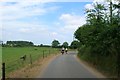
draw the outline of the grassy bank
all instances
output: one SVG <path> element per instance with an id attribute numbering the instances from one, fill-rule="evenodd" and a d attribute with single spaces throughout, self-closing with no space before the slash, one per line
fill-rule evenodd
<path id="1" fill-rule="evenodd" d="M 100 55 L 95 53 L 91 53 L 91 47 L 87 47 L 83 46 L 79 49 L 79 54 L 78 55 L 80 59 L 81 57 L 81 59 L 86 61 L 90 64 L 92 65 L 97 69 L 108 77 L 117 77 L 117 56 L 113 55 L 109 55 L 105 56 L 106 55 Z"/>
<path id="2" fill-rule="evenodd" d="M 54 54 L 58 53 L 58 49 L 53 48 L 39 47 L 3 47 L 2 50 L 2 59 L 3 61 L 1 62 L 5 62 L 6 66 L 6 74 L 8 74 L 13 71 L 21 68 L 27 65 L 32 63 L 40 58 L 41 58 L 51 55 L 49 54 Z M 25 55 L 26 55 L 26 59 L 24 60 L 19 58 Z M 44 57 L 43 55 L 44 53 Z"/>

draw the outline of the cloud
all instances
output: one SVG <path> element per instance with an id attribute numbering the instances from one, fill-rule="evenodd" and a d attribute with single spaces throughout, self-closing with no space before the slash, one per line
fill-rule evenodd
<path id="1" fill-rule="evenodd" d="M 66 14 L 61 14 L 59 17 L 59 23 L 54 24 L 56 27 L 54 29 L 55 32 L 51 33 L 53 34 L 53 37 L 51 38 L 59 40 L 61 43 L 61 44 L 65 41 L 67 41 L 70 45 L 70 43 L 73 39 L 73 35 L 77 28 L 81 26 L 86 23 L 85 18 L 84 16 L 77 15 L 68 13 Z"/>
<path id="2" fill-rule="evenodd" d="M 71 14 L 62 14 L 59 19 L 63 21 L 65 25 L 63 30 L 72 31 L 76 30 L 76 29 L 86 23 L 85 18 L 84 16 L 75 15 Z"/>
<path id="3" fill-rule="evenodd" d="M 0 27 L 0 33 L 3 33 L 1 34 L 0 34 L 0 40 L 6 41 L 9 40 L 20 40 L 18 39 L 27 40 L 32 40 L 36 42 L 37 43 L 38 43 L 38 39 L 42 39 L 40 41 L 45 43 L 43 44 L 45 44 L 49 42 L 47 41 L 46 40 L 50 40 L 50 36 L 51 34 L 53 35 L 57 35 L 57 33 L 53 32 L 49 30 L 48 31 L 49 27 L 46 23 L 46 25 L 42 24 L 40 20 L 33 20 L 34 15 L 35 16 L 39 17 L 46 14 L 50 12 L 53 12 L 59 9 L 59 7 L 57 6 L 53 6 L 47 7 L 46 8 L 45 3 L 36 2 L 22 1 L 18 1 L 15 3 L 11 2 L 7 1 L 9 2 L 4 2 L 0 3 L 1 7 L 0 5 L 0 21 L 2 24 Z M 27 20 L 28 16 L 31 21 Z M 2 37 L 3 35 L 3 38 L 1 38 Z M 46 41 L 46 43 L 44 42 Z"/>
<path id="4" fill-rule="evenodd" d="M 41 15 L 45 13 L 46 12 L 45 9 L 41 8 L 40 9 L 38 3 L 36 3 L 37 7 L 36 8 L 32 7 L 28 7 L 31 6 L 35 5 L 35 3 L 31 3 L 27 2 L 29 3 L 19 2 L 18 3 L 10 6 L 8 5 L 4 5 L 4 3 L 1 7 L 0 13 L 1 11 L 2 13 L 2 17 L 1 15 L 3 21 L 4 20 L 14 20 L 27 17 L 37 15 Z"/>
<path id="5" fill-rule="evenodd" d="M 93 3 L 100 2 L 105 2 L 105 0 L 94 0 Z"/>
<path id="6" fill-rule="evenodd" d="M 3 2 L 2 6 L 0 6 L 0 12 L 2 13 L 0 17 L 1 18 L 2 18 L 0 22 L 2 21 L 3 30 L 2 33 L 3 37 L 3 41 L 12 40 L 31 40 L 35 42 L 36 44 L 39 43 L 43 42 L 43 44 L 47 44 L 51 41 L 55 39 L 59 40 L 62 44 L 63 41 L 71 42 L 73 35 L 74 32 L 77 28 L 85 23 L 85 17 L 83 16 L 78 15 L 74 14 L 69 14 L 71 13 L 66 14 L 64 13 L 59 16 L 58 17 L 58 21 L 57 18 L 54 24 L 53 22 L 53 25 L 46 24 L 42 23 L 43 22 L 38 19 L 37 20 L 33 20 L 34 15 L 35 16 L 41 18 L 41 16 L 46 15 L 48 13 L 56 11 L 61 7 L 56 6 L 52 6 L 46 7 L 44 4 L 46 3 L 36 2 L 29 2 L 31 1 L 26 2 L 26 0 L 22 1 L 18 1 L 15 3 L 10 2 L 8 3 Z M 31 20 L 26 20 L 26 19 L 30 19 Z M 51 26 L 53 27 L 50 27 Z"/>
<path id="7" fill-rule="evenodd" d="M 7 24 L 4 24 L 3 31 L 2 29 L 3 36 L 2 40 L 4 41 L 11 40 L 31 40 L 35 42 L 37 44 L 40 42 L 38 41 L 43 42 L 44 42 L 44 44 L 45 44 L 49 41 L 46 41 L 47 40 L 49 39 L 50 41 L 50 36 L 48 36 L 52 33 L 48 30 L 47 25 L 42 25 L 35 23 L 27 23 L 19 22 L 15 22 L 15 24 L 11 23 Z M 9 24 L 9 28 L 8 26 Z M 46 42 L 45 41 L 47 42 L 45 43 Z"/>
<path id="8" fill-rule="evenodd" d="M 50 2 L 92 2 L 94 0 L 20 0 L 21 2 L 25 1 L 23 2 L 39 2 L 43 3 Z M 15 0 L 0 0 L 0 1 L 5 2 L 9 2 L 7 1 L 12 2 L 17 1 Z"/>
<path id="9" fill-rule="evenodd" d="M 25 33 L 30 31 L 30 29 L 25 28 L 27 29 L 23 28 L 21 28 L 20 31 L 21 32 Z"/>
<path id="10" fill-rule="evenodd" d="M 52 32 L 53 37 L 54 35 L 58 35 L 57 34 L 56 32 Z"/>
<path id="11" fill-rule="evenodd" d="M 93 4 L 86 4 L 85 7 L 85 9 L 93 9 L 93 7 L 94 9 Z"/>
<path id="12" fill-rule="evenodd" d="M 39 16 L 47 14 L 49 12 L 54 11 L 60 8 L 57 6 L 48 7 L 44 7 L 44 3 L 36 2 L 23 1 L 19 1 L 13 4 L 13 2 L 2 2 L 0 7 L 0 11 L 2 15 L 0 15 L 1 19 L 2 17 L 2 22 L 3 20 L 8 21 L 15 20 L 24 18 L 29 17 L 35 16 Z"/>
<path id="13" fill-rule="evenodd" d="M 99 2 L 97 3 L 105 4 L 111 1 L 114 3 L 119 3 L 120 1 L 118 0 L 93 0 L 93 3 Z"/>

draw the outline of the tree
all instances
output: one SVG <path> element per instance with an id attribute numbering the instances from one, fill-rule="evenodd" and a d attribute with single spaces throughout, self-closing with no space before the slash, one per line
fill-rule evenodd
<path id="1" fill-rule="evenodd" d="M 64 42 L 62 45 L 63 47 L 68 48 L 68 44 L 69 46 L 68 42 Z"/>
<path id="2" fill-rule="evenodd" d="M 53 40 L 52 43 L 52 47 L 57 48 L 59 45 L 60 44 L 58 40 Z"/>
<path id="3" fill-rule="evenodd" d="M 79 41 L 75 40 L 73 41 L 72 41 L 70 46 L 72 47 L 70 48 L 77 49 L 79 46 Z"/>
<path id="4" fill-rule="evenodd" d="M 107 6 L 110 8 L 105 9 L 104 5 L 100 4 L 97 3 L 94 7 L 93 9 L 89 10 L 86 11 L 87 19 L 87 24 L 85 24 L 81 26 L 76 30 L 74 34 L 76 39 L 79 41 L 82 46 L 80 46 L 78 55 L 79 54 L 81 58 L 83 57 L 90 62 L 91 62 L 95 65 L 98 64 L 96 65 L 100 67 L 104 70 L 109 67 L 108 72 L 109 73 L 114 74 L 116 74 L 112 76 L 116 76 L 118 73 L 120 74 L 120 64 L 119 66 L 120 60 L 118 60 L 120 57 L 120 24 L 120 15 L 119 17 L 120 11 L 120 3 L 116 4 L 113 4 L 111 1 L 110 4 Z M 112 72 L 109 72 L 111 70 L 110 67 L 113 68 Z M 120 75 L 119 74 L 118 77 L 120 77 Z M 112 60 L 111 62 L 109 61 Z M 107 13 L 108 12 L 110 13 Z M 108 15 L 105 15 L 106 14 Z"/>
<path id="5" fill-rule="evenodd" d="M 5 43 L 9 46 L 14 47 L 21 47 L 30 46 L 34 46 L 33 42 L 25 41 L 8 41 Z"/>
<path id="6" fill-rule="evenodd" d="M 103 19 L 105 13 L 103 12 L 107 9 L 104 7 L 104 5 L 97 3 L 95 4 L 94 5 L 94 9 L 86 9 L 87 19 L 87 23 L 93 25 L 94 27 L 94 25 L 98 27 L 99 25 L 100 23 L 101 25 L 104 21 L 104 17 Z"/>

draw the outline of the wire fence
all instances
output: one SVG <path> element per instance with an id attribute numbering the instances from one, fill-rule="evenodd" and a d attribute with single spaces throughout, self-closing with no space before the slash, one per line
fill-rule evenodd
<path id="1" fill-rule="evenodd" d="M 33 54 L 29 54 L 21 56 L 16 60 L 12 61 L 8 61 L 9 63 L 10 64 L 4 63 L 2 63 L 2 71 L 1 69 L 2 73 L 2 80 L 4 80 L 4 79 L 6 75 L 4 74 L 7 74 L 11 72 L 12 71 L 17 70 L 24 67 L 28 65 L 32 65 L 35 61 L 39 59 L 43 59 L 51 55 L 51 54 L 55 54 L 55 56 L 58 52 L 58 50 L 43 50 L 39 55 L 39 53 L 35 55 L 32 53 Z"/>
<path id="2" fill-rule="evenodd" d="M 2 77 L 2 62 L 0 62 L 0 80 Z"/>

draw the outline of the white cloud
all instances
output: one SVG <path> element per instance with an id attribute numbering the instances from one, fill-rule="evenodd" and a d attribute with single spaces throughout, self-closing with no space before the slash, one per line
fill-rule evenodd
<path id="1" fill-rule="evenodd" d="M 92 4 L 86 4 L 85 7 L 85 9 L 93 9 L 94 8 Z"/>
<path id="2" fill-rule="evenodd" d="M 93 3 L 99 2 L 98 3 L 106 4 L 108 2 L 113 1 L 111 2 L 116 3 L 120 2 L 120 0 L 93 0 Z"/>
<path id="3" fill-rule="evenodd" d="M 70 45 L 70 43 L 73 39 L 73 35 L 77 28 L 81 26 L 86 23 L 85 18 L 85 16 L 83 16 L 72 14 L 61 14 L 59 18 L 60 22 L 58 23 L 57 22 L 55 25 L 56 27 L 55 31 L 57 31 L 53 34 L 55 34 L 53 38 L 54 39 L 58 39 L 61 43 L 61 44 L 65 41 L 69 42 Z M 58 24 L 60 24 L 62 25 L 60 25 Z M 57 24 L 59 25 L 57 25 L 56 24 Z"/>
<path id="4" fill-rule="evenodd" d="M 50 34 L 54 35 L 55 36 L 58 34 L 49 30 L 48 26 L 43 24 L 38 21 L 37 22 L 31 19 L 34 16 L 40 16 L 45 14 L 56 10 L 60 8 L 56 6 L 46 7 L 44 7 L 44 3 L 36 2 L 31 2 L 19 1 L 13 5 L 12 3 L 7 3 L 3 2 L 2 5 L 0 2 L 0 21 L 2 24 L 0 28 L 1 31 L 0 32 L 3 34 L 0 34 L 0 39 L 1 40 L 5 41 L 10 40 L 20 40 L 18 39 L 27 40 L 32 40 L 36 42 L 37 44 L 39 40 L 37 39 L 41 39 L 40 42 L 44 42 L 44 45 L 49 41 L 46 41 L 46 40 L 50 40 Z M 32 21 L 33 22 L 25 20 L 24 19 L 28 18 L 29 16 Z M 21 20 L 18 19 L 23 19 L 23 21 Z M 1 38 L 2 37 L 3 35 L 3 38 Z M 45 41 L 47 42 L 45 43 Z M 44 41 L 41 41 L 42 40 Z"/>
<path id="5" fill-rule="evenodd" d="M 33 41 L 38 43 L 38 41 L 46 43 L 55 39 L 61 40 L 59 41 L 61 42 L 67 40 L 68 40 L 69 43 L 71 39 L 72 41 L 72 37 L 74 32 L 77 28 L 85 23 L 85 17 L 83 16 L 72 14 L 61 14 L 59 18 L 59 20 L 60 22 L 53 23 L 57 28 L 53 30 L 50 30 L 50 25 L 45 25 L 41 23 L 35 22 L 33 19 L 33 22 L 25 21 L 20 21 L 16 19 L 19 19 L 29 17 L 40 15 L 39 16 L 46 14 L 46 13 L 51 11 L 55 11 L 60 8 L 56 6 L 48 7 L 44 7 L 44 5 L 43 3 L 35 2 L 31 3 L 33 2 L 17 1 L 19 2 L 13 5 L 5 5 L 5 4 L 0 7 L 0 12 L 2 12 L 2 15 L 1 14 L 0 19 L 2 16 L 2 21 L 3 31 L 3 39 L 4 41 L 9 40 L 17 40 L 21 39 L 26 40 L 33 40 Z M 64 24 L 64 25 L 62 24 L 63 22 Z M 63 27 L 58 27 L 61 26 Z"/>
<path id="6" fill-rule="evenodd" d="M 29 23 L 16 22 L 19 24 L 14 24 L 10 23 L 12 24 L 9 23 L 9 28 L 7 24 L 5 25 L 4 26 L 2 31 L 3 35 L 2 41 L 3 39 L 3 41 L 12 40 L 21 40 L 19 39 L 26 40 L 31 40 L 35 42 L 36 44 L 39 43 L 44 42 L 45 45 L 46 43 L 49 42 L 45 40 L 47 40 L 49 39 L 50 41 L 50 35 L 51 33 L 48 29 L 46 25 L 43 25 L 31 23 L 27 24 Z M 47 42 L 45 43 L 45 41 Z M 55 33 L 54 34 L 55 36 Z M 42 40 L 44 41 L 41 41 Z"/>
<path id="7" fill-rule="evenodd" d="M 59 17 L 61 18 L 59 19 L 63 21 L 65 25 L 63 30 L 69 31 L 73 31 L 77 29 L 79 27 L 86 23 L 85 18 L 85 16 L 82 16 L 70 14 L 63 14 Z"/>
<path id="8" fill-rule="evenodd" d="M 21 32 L 25 33 L 30 31 L 30 29 L 25 28 L 27 29 L 23 28 L 21 28 L 20 31 Z"/>
<path id="9" fill-rule="evenodd" d="M 105 2 L 105 0 L 94 0 L 93 3 L 100 2 Z"/>
<path id="10" fill-rule="evenodd" d="M 54 35 L 58 35 L 57 34 L 56 32 L 52 32 L 53 37 Z"/>
<path id="11" fill-rule="evenodd" d="M 21 0 L 19 1 L 30 2 L 43 2 L 41 3 L 50 2 L 92 2 L 94 0 Z M 4 2 L 9 1 L 10 2 L 17 1 L 15 0 L 0 0 L 0 1 Z"/>
<path id="12" fill-rule="evenodd" d="M 47 2 L 52 2 L 57 0 L 0 0 L 2 2 L 44 2 L 42 3 Z"/>
<path id="13" fill-rule="evenodd" d="M 2 15 L 0 15 L 0 18 L 2 18 L 2 20 L 14 20 L 23 18 L 35 16 L 39 15 L 43 15 L 49 12 L 54 11 L 60 8 L 56 6 L 48 7 L 44 7 L 44 3 L 36 2 L 23 1 L 19 1 L 13 4 L 12 2 L 7 3 L 9 2 L 2 2 L 0 8 L 0 13 L 2 13 Z"/>
<path id="14" fill-rule="evenodd" d="M 90 4 L 86 4 L 85 7 L 87 9 L 93 9 L 94 8 L 94 4 L 96 4 L 96 2 L 102 4 L 106 5 L 104 6 L 107 7 L 109 3 L 108 2 L 110 1 L 104 0 L 92 0 L 94 1 Z M 117 1 L 113 0 L 112 0 L 114 4 L 116 2 Z"/>

